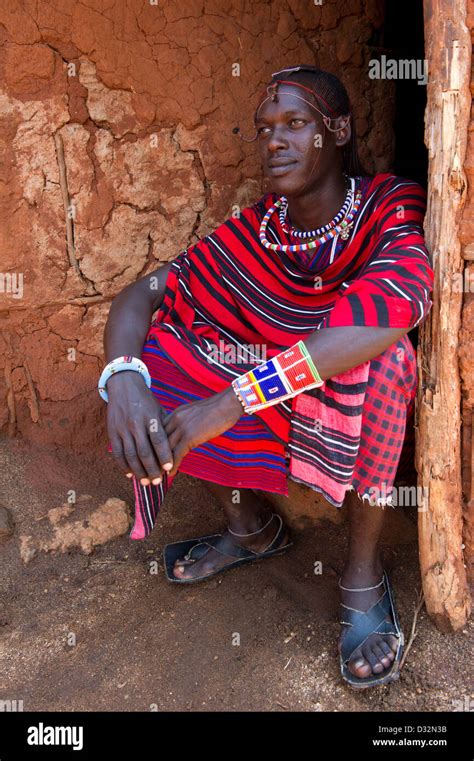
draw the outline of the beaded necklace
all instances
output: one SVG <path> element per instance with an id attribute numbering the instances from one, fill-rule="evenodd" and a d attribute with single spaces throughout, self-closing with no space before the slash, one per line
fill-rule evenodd
<path id="1" fill-rule="evenodd" d="M 286 221 L 288 202 L 285 196 L 283 196 L 283 205 L 279 213 L 280 223 L 284 232 L 303 239 L 319 237 L 334 227 L 345 217 L 349 210 L 353 201 L 354 188 L 351 179 L 346 174 L 347 182 L 347 196 L 341 209 L 330 222 L 323 226 L 312 231 L 305 231 L 299 230 L 292 225 L 290 227 Z"/>
<path id="2" fill-rule="evenodd" d="M 296 244 L 288 244 L 270 243 L 266 236 L 266 230 L 271 216 L 278 210 L 283 209 L 288 200 L 282 195 L 267 211 L 262 220 L 259 232 L 259 237 L 261 242 L 265 247 L 275 251 L 286 252 L 303 252 L 314 248 L 339 235 L 342 239 L 346 240 L 349 235 L 353 220 L 360 206 L 362 198 L 362 194 L 360 190 L 356 192 L 354 198 L 355 179 L 350 177 L 351 183 L 351 187 L 350 194 L 352 205 L 345 217 L 341 221 L 334 224 L 334 220 L 341 215 L 342 209 L 330 223 L 330 229 L 326 230 L 323 234 L 317 236 L 317 239 L 309 242 Z M 308 233 L 313 237 L 319 230 Z"/>

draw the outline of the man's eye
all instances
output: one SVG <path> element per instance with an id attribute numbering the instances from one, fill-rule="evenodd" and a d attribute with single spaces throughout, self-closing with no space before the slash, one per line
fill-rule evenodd
<path id="1" fill-rule="evenodd" d="M 297 123 L 296 127 L 297 126 L 298 126 L 306 124 L 306 120 L 299 118 L 294 118 L 289 121 L 290 125 Z M 257 133 L 258 135 L 263 134 L 264 131 L 270 129 L 270 127 L 267 127 L 263 126 L 258 128 L 257 129 Z"/>

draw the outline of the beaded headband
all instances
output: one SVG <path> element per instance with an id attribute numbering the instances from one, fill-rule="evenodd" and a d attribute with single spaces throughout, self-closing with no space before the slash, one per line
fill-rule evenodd
<path id="1" fill-rule="evenodd" d="M 335 113 L 334 111 L 324 98 L 313 90 L 299 83 L 291 81 L 279 79 L 268 85 L 262 95 L 267 92 L 267 97 L 261 102 L 256 112 L 256 116 L 261 108 L 267 100 L 275 101 L 278 94 L 277 89 L 280 84 L 287 84 L 292 86 L 301 88 L 323 102 L 329 110 Z M 330 127 L 330 122 L 339 117 L 329 117 L 322 112 L 315 104 L 300 96 L 293 93 L 289 93 L 294 97 L 302 100 L 319 113 L 323 117 L 323 121 L 327 129 L 331 132 L 336 132 L 346 127 L 349 123 L 351 119 L 351 114 L 348 114 L 347 119 L 344 124 L 336 128 Z M 238 134 L 240 138 L 246 142 L 253 142 L 258 138 L 258 133 L 252 138 L 246 138 L 239 134 L 240 128 L 236 127 L 232 130 L 234 134 Z"/>
<path id="2" fill-rule="evenodd" d="M 314 90 L 294 81 L 284 80 L 278 79 L 266 87 L 266 92 L 270 95 L 269 90 L 274 88 L 275 92 L 271 96 L 272 100 L 274 100 L 277 94 L 276 91 L 278 84 L 287 84 L 300 87 L 300 88 L 305 90 L 311 94 L 315 97 L 323 101 L 327 108 L 334 114 L 336 114 L 334 110 L 321 95 Z"/>
<path id="3" fill-rule="evenodd" d="M 298 87 L 309 93 L 323 102 L 328 109 L 334 114 L 336 114 L 334 110 L 320 94 L 309 88 L 299 83 L 291 81 L 278 79 L 266 87 L 267 97 L 260 104 L 257 110 L 256 114 L 267 100 L 275 101 L 278 94 L 277 89 L 280 84 L 285 84 Z M 344 125 L 334 129 L 330 126 L 330 122 L 339 117 L 329 117 L 308 100 L 292 93 L 293 97 L 301 99 L 322 115 L 324 124 L 330 131 L 335 132 L 346 127 L 350 120 L 351 116 L 350 113 Z"/>

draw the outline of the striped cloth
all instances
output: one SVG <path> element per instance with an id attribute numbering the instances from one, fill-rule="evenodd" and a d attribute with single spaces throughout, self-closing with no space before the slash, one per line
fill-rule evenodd
<path id="1" fill-rule="evenodd" d="M 410 340 L 406 334 L 376 358 L 342 374 L 327 380 L 324 387 L 299 396 L 295 399 L 290 428 L 289 449 L 291 456 L 291 475 L 293 480 L 303 483 L 322 493 L 331 504 L 341 507 L 346 491 L 351 487 L 363 496 L 377 504 L 389 503 L 395 477 L 406 478 L 410 475 L 409 455 L 414 456 L 413 416 L 417 385 L 416 355 Z M 404 462 L 399 463 L 404 448 Z"/>
<path id="2" fill-rule="evenodd" d="M 388 173 L 355 179 L 362 193 L 362 202 L 348 241 L 331 241 L 305 254 L 273 252 L 263 247 L 258 236 L 261 218 L 278 197 L 271 192 L 176 257 L 170 269 L 162 305 L 151 325 L 142 355 L 152 378 L 152 391 L 167 412 L 193 400 L 203 399 L 225 389 L 234 378 L 321 328 L 352 326 L 413 328 L 424 320 L 431 307 L 430 293 L 434 277 L 424 240 L 422 224 L 425 210 L 425 194 L 420 185 Z M 288 494 L 288 477 L 307 484 L 340 507 L 346 491 L 353 488 L 364 497 L 375 486 L 391 491 L 403 447 L 407 419 L 416 391 L 416 357 L 409 338 L 405 336 L 378 357 L 329 380 L 320 387 L 250 416 L 243 416 L 230 430 L 189 452 L 182 461 L 180 471 L 224 485 Z M 172 480 L 166 474 L 161 485 L 144 487 L 134 478 L 135 522 L 130 537 L 139 540 L 148 535 Z M 296 239 L 283 231 L 276 213 L 267 228 L 268 240 L 292 244 Z M 225 358 L 215 352 L 226 351 Z"/>

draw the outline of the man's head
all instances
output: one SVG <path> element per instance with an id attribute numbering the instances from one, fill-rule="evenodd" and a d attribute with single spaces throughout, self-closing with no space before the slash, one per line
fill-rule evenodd
<path id="1" fill-rule="evenodd" d="M 303 66 L 283 70 L 274 74 L 264 93 L 256 110 L 254 117 L 263 169 L 273 191 L 282 194 L 296 196 L 307 192 L 329 173 L 364 174 L 358 158 L 354 133 L 351 123 L 351 108 L 347 92 L 338 78 L 328 72 L 309 66 Z"/>

